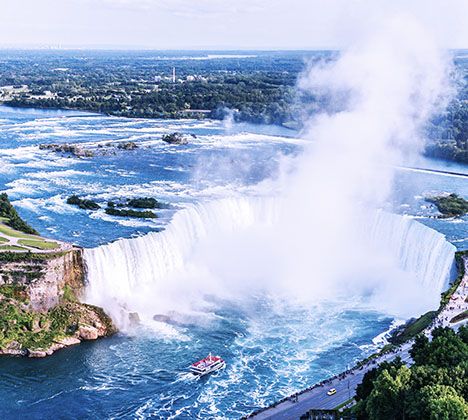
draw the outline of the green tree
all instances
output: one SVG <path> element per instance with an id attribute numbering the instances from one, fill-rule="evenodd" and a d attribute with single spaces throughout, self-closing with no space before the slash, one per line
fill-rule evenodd
<path id="1" fill-rule="evenodd" d="M 420 365 L 424 364 L 426 359 L 428 355 L 428 346 L 429 340 L 426 335 L 420 334 L 415 337 L 415 341 L 410 351 L 409 352 L 412 358 L 416 365 Z"/>
<path id="2" fill-rule="evenodd" d="M 422 405 L 425 409 L 425 412 L 421 413 L 421 419 L 438 420 L 464 420 L 468 419 L 468 406 L 465 400 L 451 387 L 443 385 L 433 385 L 422 388 L 420 394 Z"/>
<path id="3" fill-rule="evenodd" d="M 406 401 L 408 396 L 411 373 L 409 367 L 403 366 L 398 369 L 393 367 L 389 369 L 384 369 L 374 381 L 374 388 L 367 400 L 366 409 L 370 420 L 388 420 L 405 419 L 406 407 Z"/>
<path id="4" fill-rule="evenodd" d="M 452 329 L 439 327 L 433 330 L 432 335 L 432 340 L 430 341 L 423 335 L 416 337 L 415 342 L 410 353 L 416 365 L 432 365 L 438 367 L 453 367 L 468 359 L 468 345 L 463 342 L 455 333 Z"/>
<path id="5" fill-rule="evenodd" d="M 386 369 L 394 368 L 398 369 L 402 367 L 403 363 L 398 355 L 393 361 L 389 362 L 385 361 L 381 363 L 378 367 L 371 369 L 365 374 L 361 383 L 357 385 L 356 392 L 356 401 L 365 400 L 369 396 L 372 391 L 374 387 L 374 381 L 381 372 Z"/>

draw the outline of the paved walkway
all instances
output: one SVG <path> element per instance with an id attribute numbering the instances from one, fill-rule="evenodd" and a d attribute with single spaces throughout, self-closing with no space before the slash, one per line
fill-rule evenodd
<path id="1" fill-rule="evenodd" d="M 412 343 L 406 343 L 397 350 L 386 354 L 374 359 L 361 367 L 353 369 L 334 378 L 327 380 L 320 384 L 316 385 L 297 396 L 297 402 L 289 400 L 279 403 L 275 407 L 271 407 L 249 418 L 257 420 L 297 420 L 310 409 L 332 409 L 344 403 L 354 396 L 357 385 L 362 382 L 363 377 L 366 372 L 384 361 L 390 361 L 399 355 L 408 365 L 412 362 L 408 351 L 412 347 Z M 326 394 L 331 388 L 335 388 L 337 392 L 331 396 Z"/>
<path id="2" fill-rule="evenodd" d="M 279 403 L 247 418 L 258 420 L 297 420 L 311 409 L 332 409 L 344 403 L 354 396 L 357 385 L 362 382 L 363 377 L 366 372 L 384 361 L 390 361 L 399 356 L 407 365 L 411 365 L 412 361 L 409 352 L 413 344 L 412 339 L 392 351 L 376 358 L 361 367 L 356 367 L 331 379 L 327 380 L 304 391 L 297 395 L 297 401 L 295 397 Z M 454 324 L 449 321 L 456 315 L 468 309 L 468 302 L 464 302 L 468 293 L 468 258 L 464 258 L 465 274 L 460 284 L 452 296 L 449 302 L 430 326 L 423 332 L 428 336 L 436 326 L 450 327 L 456 329 L 468 322 L 468 320 L 464 320 Z M 331 388 L 335 388 L 337 392 L 331 396 L 326 394 Z"/>
<path id="3" fill-rule="evenodd" d="M 452 295 L 448 304 L 444 308 L 434 322 L 432 326 L 425 331 L 428 336 L 433 328 L 440 326 L 445 327 L 450 327 L 458 330 L 459 326 L 467 323 L 468 319 L 463 320 L 456 323 L 451 323 L 450 320 L 457 315 L 468 310 L 468 302 L 466 302 L 468 294 L 468 258 L 464 256 L 465 274 L 460 284 L 456 290 Z"/>
<path id="4" fill-rule="evenodd" d="M 17 246 L 25 249 L 23 250 L 18 250 L 0 249 L 0 252 L 4 251 L 15 252 L 21 252 L 30 251 L 36 253 L 50 253 L 61 252 L 70 250 L 75 247 L 70 243 L 35 235 L 26 234 L 22 237 L 11 236 L 7 234 L 2 231 L 0 234 L 0 238 L 4 238 L 8 240 L 7 242 L 0 242 L 0 246 Z M 21 240 L 33 240 L 50 242 L 58 244 L 60 246 L 58 248 L 50 249 L 41 249 L 17 242 Z M 11 228 L 0 222 L 0 225 L 10 230 Z"/>

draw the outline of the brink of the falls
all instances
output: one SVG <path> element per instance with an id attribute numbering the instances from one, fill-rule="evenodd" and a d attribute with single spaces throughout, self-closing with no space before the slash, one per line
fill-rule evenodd
<path id="1" fill-rule="evenodd" d="M 138 312 L 143 319 L 151 320 L 154 314 L 166 313 L 174 309 L 179 311 L 199 309 L 204 298 L 216 296 L 225 299 L 242 299 L 256 293 L 277 294 L 287 299 L 290 291 L 291 299 L 332 300 L 343 293 L 360 296 L 364 302 L 397 317 L 415 316 L 423 311 L 435 308 L 453 273 L 455 247 L 445 240 L 443 235 L 410 218 L 381 211 L 366 212 L 360 219 L 357 231 L 361 232 L 356 242 L 356 249 L 348 251 L 336 244 L 336 267 L 326 266 L 327 276 L 313 271 L 321 269 L 313 257 L 314 249 L 320 249 L 319 238 L 309 237 L 300 245 L 310 249 L 309 254 L 300 251 L 297 244 L 290 243 L 279 225 L 282 209 L 280 200 L 253 197 L 223 199 L 197 204 L 178 212 L 164 231 L 130 239 L 124 239 L 85 251 L 88 280 L 87 301 L 105 308 L 121 328 L 127 327 L 129 312 Z M 298 259 L 310 254 L 310 264 Z M 391 301 L 403 302 L 393 307 Z M 298 274 L 298 269 L 307 272 Z"/>

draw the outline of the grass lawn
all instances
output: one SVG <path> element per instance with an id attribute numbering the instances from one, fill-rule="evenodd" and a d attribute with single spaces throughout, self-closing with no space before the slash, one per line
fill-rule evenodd
<path id="1" fill-rule="evenodd" d="M 54 249 L 59 248 L 59 244 L 53 242 L 49 242 L 38 240 L 34 240 L 20 239 L 19 241 L 18 239 L 18 244 L 24 245 L 32 247 L 39 249 Z"/>
<path id="2" fill-rule="evenodd" d="M 26 250 L 28 249 L 17 246 L 11 245 L 2 245 L 4 246 L 0 246 L 0 250 L 13 250 L 24 251 L 28 251 Z"/>
<path id="3" fill-rule="evenodd" d="M 0 243 L 3 243 L 8 242 L 8 239 L 5 238 L 0 236 Z"/>
<path id="4" fill-rule="evenodd" d="M 4 225 L 0 224 L 0 233 L 3 234 L 13 237 L 24 238 L 36 239 L 37 241 L 38 237 L 36 236 L 30 235 L 14 230 Z"/>

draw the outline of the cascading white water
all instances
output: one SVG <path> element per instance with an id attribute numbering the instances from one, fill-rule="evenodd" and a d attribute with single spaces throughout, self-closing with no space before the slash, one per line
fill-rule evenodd
<path id="1" fill-rule="evenodd" d="M 165 231 L 133 239 L 124 239 L 85 251 L 89 282 L 87 300 L 106 309 L 121 328 L 125 328 L 129 312 L 136 311 L 145 319 L 151 319 L 152 315 L 176 309 L 182 311 L 197 308 L 205 295 L 231 296 L 234 289 L 238 295 L 262 292 L 285 295 L 285 290 L 295 290 L 299 296 L 307 288 L 303 279 L 288 274 L 298 265 L 303 269 L 303 262 L 296 259 L 308 254 L 300 254 L 281 229 L 283 201 L 267 198 L 230 198 L 194 205 L 177 213 Z M 331 283 L 324 277 L 320 277 L 322 268 L 314 269 L 317 263 L 311 263 L 306 281 L 314 285 L 307 299 L 333 298 L 341 288 L 348 293 L 374 294 L 374 289 L 381 288 L 383 295 L 374 303 L 378 306 L 388 298 L 389 287 L 393 285 L 397 292 L 410 294 L 412 299 L 418 299 L 422 305 L 414 305 L 415 311 L 437 305 L 440 294 L 446 287 L 453 265 L 455 248 L 439 233 L 409 218 L 379 211 L 362 218 L 360 243 L 365 245 L 362 250 L 372 249 L 373 253 L 351 263 L 344 256 L 344 248 L 336 245 L 339 260 L 346 260 L 347 267 L 332 272 L 335 277 Z M 365 259 L 372 260 L 372 273 L 380 272 L 378 276 L 360 271 Z M 314 243 L 314 238 L 307 238 L 311 256 L 320 243 Z M 393 315 L 418 315 L 404 310 Z M 351 285 L 346 275 L 347 271 L 355 277 Z M 331 294 L 321 294 L 328 284 Z"/>
<path id="2" fill-rule="evenodd" d="M 151 319 L 152 314 L 205 309 L 215 300 L 246 302 L 251 295 L 261 294 L 286 299 L 294 305 L 327 302 L 336 305 L 340 298 L 400 317 L 414 316 L 437 305 L 452 265 L 454 248 L 438 233 L 409 219 L 368 210 L 383 207 L 392 191 L 394 168 L 422 148 L 421 131 L 428 119 L 446 104 L 447 83 L 450 67 L 446 59 L 428 39 L 425 29 L 413 22 L 401 18 L 390 20 L 377 32 L 337 58 L 317 65 L 304 73 L 298 86 L 309 95 L 341 104 L 336 110 L 311 115 L 300 139 L 314 141 L 298 158 L 283 162 L 278 180 L 272 173 L 270 180 L 279 198 L 233 198 L 198 204 L 177 213 L 164 232 L 135 239 L 124 240 L 86 251 L 89 285 L 88 300 L 105 308 L 122 328 L 129 311 L 137 311 L 143 319 Z"/>
<path id="3" fill-rule="evenodd" d="M 121 327 L 125 325 L 127 320 L 127 312 L 122 309 L 144 313 L 148 306 L 149 315 L 173 309 L 168 299 L 175 301 L 197 290 L 209 287 L 211 291 L 216 286 L 211 282 L 208 286 L 203 272 L 195 273 L 194 283 L 189 284 L 189 276 L 187 272 L 193 269 L 191 260 L 200 242 L 207 238 L 216 237 L 221 234 L 230 234 L 261 224 L 271 225 L 275 219 L 275 207 L 272 200 L 265 201 L 260 199 L 225 199 L 214 201 L 207 205 L 201 204 L 177 212 L 171 222 L 163 232 L 154 232 L 138 238 L 121 240 L 95 248 L 84 250 L 88 276 L 87 300 L 103 307 L 109 312 Z"/>
<path id="4" fill-rule="evenodd" d="M 371 235 L 375 245 L 385 248 L 396 255 L 400 266 L 405 272 L 417 273 L 417 280 L 429 294 L 438 297 L 442 291 L 446 289 L 455 272 L 455 262 L 454 255 L 456 248 L 446 240 L 445 236 L 407 216 L 402 216 L 378 211 L 370 224 L 372 228 Z"/>

